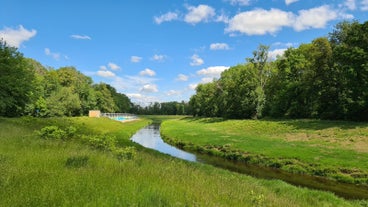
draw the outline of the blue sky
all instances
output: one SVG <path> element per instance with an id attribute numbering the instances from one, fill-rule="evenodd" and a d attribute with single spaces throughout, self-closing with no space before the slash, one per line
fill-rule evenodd
<path id="1" fill-rule="evenodd" d="M 259 44 L 269 45 L 271 59 L 289 47 L 297 47 L 302 43 L 309 43 L 315 38 L 325 36 L 332 31 L 336 24 L 344 20 L 357 20 L 362 23 L 368 20 L 368 0 L 332 0 L 328 1 L 298 0 L 202 0 L 165 0 L 145 1 L 141 0 L 129 1 L 107 0 L 102 1 L 86 0 L 55 0 L 51 1 L 41 0 L 1 0 L 0 15 L 0 37 L 6 40 L 9 44 L 17 47 L 27 57 L 35 59 L 44 65 L 56 69 L 63 66 L 73 66 L 83 73 L 93 78 L 95 83 L 104 82 L 113 86 L 120 92 L 129 96 L 133 102 L 145 104 L 156 101 L 188 101 L 197 84 L 207 82 L 219 77 L 220 73 L 232 66 L 245 62 L 245 58 L 252 56 L 252 51 L 256 50 Z"/>

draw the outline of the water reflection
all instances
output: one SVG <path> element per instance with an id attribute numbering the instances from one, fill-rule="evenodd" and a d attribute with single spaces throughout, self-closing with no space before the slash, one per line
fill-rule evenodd
<path id="1" fill-rule="evenodd" d="M 160 135 L 159 129 L 159 125 L 150 125 L 140 130 L 135 134 L 132 136 L 131 140 L 147 148 L 155 149 L 156 150 L 162 153 L 168 154 L 175 157 L 190 161 L 196 161 L 196 157 L 195 155 L 176 148 L 168 144 L 163 141 Z"/>

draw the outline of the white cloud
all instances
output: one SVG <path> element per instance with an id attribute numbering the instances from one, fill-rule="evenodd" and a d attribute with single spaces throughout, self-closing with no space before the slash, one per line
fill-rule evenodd
<path id="1" fill-rule="evenodd" d="M 189 84 L 188 88 L 191 90 L 195 90 L 198 85 L 199 84 Z"/>
<path id="2" fill-rule="evenodd" d="M 26 29 L 21 25 L 19 25 L 18 28 L 14 29 L 6 27 L 2 30 L 0 30 L 0 39 L 3 39 L 8 45 L 19 48 L 20 45 L 25 41 L 27 41 L 36 35 L 37 31 L 33 29 L 32 30 L 28 30 Z"/>
<path id="3" fill-rule="evenodd" d="M 275 60 L 278 56 L 282 56 L 287 49 L 285 48 L 283 49 L 276 49 L 268 52 L 268 58 Z"/>
<path id="4" fill-rule="evenodd" d="M 210 45 L 210 49 L 213 50 L 228 50 L 231 48 L 227 45 L 229 44 L 223 43 L 213 43 Z"/>
<path id="5" fill-rule="evenodd" d="M 86 35 L 79 35 L 76 34 L 69 36 L 74 39 L 81 40 L 91 40 L 91 37 Z"/>
<path id="6" fill-rule="evenodd" d="M 143 106 L 149 105 L 149 103 L 157 102 L 161 102 L 160 101 L 157 97 L 149 96 L 144 95 L 139 93 L 127 93 L 129 94 L 125 94 L 130 98 L 131 98 L 133 102 L 137 103 Z"/>
<path id="7" fill-rule="evenodd" d="M 160 62 L 163 62 L 165 59 L 165 55 L 160 55 L 156 54 L 150 59 L 152 60 Z"/>
<path id="8" fill-rule="evenodd" d="M 140 74 L 142 76 L 151 76 L 151 77 L 156 75 L 155 71 L 152 70 L 148 68 L 144 69 L 146 70 L 140 71 L 139 75 Z"/>
<path id="9" fill-rule="evenodd" d="M 151 93 L 158 92 L 157 85 L 155 84 L 146 84 L 139 90 L 142 92 L 147 93 Z"/>
<path id="10" fill-rule="evenodd" d="M 303 10 L 299 11 L 299 15 L 296 19 L 293 27 L 296 31 L 300 31 L 312 28 L 324 28 L 326 25 L 328 21 L 336 19 L 338 16 L 337 12 L 333 10 L 328 6 L 327 5 L 323 5 L 323 6 L 318 7 L 307 10 Z"/>
<path id="11" fill-rule="evenodd" d="M 300 1 L 298 0 L 285 0 L 285 4 L 288 5 L 292 4 L 293 3 Z"/>
<path id="12" fill-rule="evenodd" d="M 227 0 L 232 4 L 230 5 L 235 5 L 246 6 L 250 4 L 250 0 Z"/>
<path id="13" fill-rule="evenodd" d="M 51 52 L 52 51 L 48 48 L 45 48 L 44 51 L 46 55 L 51 57 L 56 60 L 59 60 L 61 55 L 59 54 L 61 53 L 57 53 Z"/>
<path id="14" fill-rule="evenodd" d="M 344 1 L 343 6 L 345 6 L 350 10 L 356 10 L 356 1 L 354 0 L 345 0 L 345 3 Z"/>
<path id="15" fill-rule="evenodd" d="M 205 61 L 196 54 L 195 54 L 191 57 L 191 61 L 190 65 L 193 66 L 199 66 L 203 64 L 204 62 Z"/>
<path id="16" fill-rule="evenodd" d="M 107 67 L 105 66 L 100 66 L 100 70 L 107 71 Z"/>
<path id="17" fill-rule="evenodd" d="M 175 96 L 183 94 L 182 93 L 182 91 L 172 90 L 169 91 L 165 93 L 167 94 L 165 95 L 170 96 Z"/>
<path id="18" fill-rule="evenodd" d="M 109 61 L 108 66 L 111 70 L 116 70 L 114 71 L 121 69 L 121 67 L 114 63 L 110 62 Z"/>
<path id="19" fill-rule="evenodd" d="M 136 56 L 131 56 L 131 62 L 135 63 L 139 63 L 142 59 L 142 57 Z"/>
<path id="20" fill-rule="evenodd" d="M 170 21 L 177 20 L 178 18 L 178 13 L 173 12 L 169 12 L 167 13 L 157 17 L 154 17 L 154 20 L 156 24 L 160 24 L 164 22 L 168 22 Z"/>
<path id="21" fill-rule="evenodd" d="M 215 9 L 207 5 L 204 5 L 202 4 L 196 7 L 192 6 L 188 6 L 187 9 L 188 9 L 188 13 L 185 16 L 184 21 L 191 24 L 195 24 L 203 21 L 207 21 L 215 16 Z"/>
<path id="22" fill-rule="evenodd" d="M 228 27 L 224 30 L 227 32 L 238 32 L 243 33 L 249 35 L 263 35 L 268 33 L 273 34 L 280 30 L 284 26 L 289 26 L 292 22 L 294 16 L 291 12 L 287 12 L 276 9 L 267 10 L 261 9 L 254 10 L 240 13 L 233 17 L 229 22 Z"/>
<path id="23" fill-rule="evenodd" d="M 198 71 L 197 72 L 198 75 L 205 76 L 209 78 L 219 78 L 222 72 L 230 68 L 227 66 L 213 66 L 211 67 L 205 68 Z"/>
<path id="24" fill-rule="evenodd" d="M 368 0 L 363 0 L 360 2 L 361 6 L 360 9 L 363 11 L 368 11 Z"/>
<path id="25" fill-rule="evenodd" d="M 113 72 L 105 70 L 99 70 L 97 73 L 97 75 L 103 77 L 107 78 L 111 78 L 116 76 Z"/>
<path id="26" fill-rule="evenodd" d="M 178 81 L 188 81 L 188 79 L 189 77 L 183 74 L 179 74 L 176 79 Z"/>

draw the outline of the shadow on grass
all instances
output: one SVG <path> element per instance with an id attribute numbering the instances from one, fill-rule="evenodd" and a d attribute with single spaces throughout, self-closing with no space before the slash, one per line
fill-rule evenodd
<path id="1" fill-rule="evenodd" d="M 201 117 L 185 117 L 180 120 L 184 120 L 190 122 L 208 123 L 214 123 L 223 122 L 227 120 L 228 120 L 228 119 L 217 117 L 213 118 Z"/>
<path id="2" fill-rule="evenodd" d="M 296 129 L 303 130 L 322 130 L 330 128 L 349 129 L 363 128 L 367 128 L 368 127 L 368 123 L 366 122 L 341 121 L 335 120 L 327 120 L 305 119 L 274 119 L 266 118 L 259 121 L 271 121 L 290 126 Z"/>

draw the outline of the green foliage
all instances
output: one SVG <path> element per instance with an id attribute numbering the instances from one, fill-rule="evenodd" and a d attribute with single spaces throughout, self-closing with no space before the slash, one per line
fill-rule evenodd
<path id="1" fill-rule="evenodd" d="M 26 61 L 21 53 L 17 51 L 17 48 L 11 47 L 8 45 L 0 38 L 0 104 L 0 116 L 6 116 L 11 117 L 23 115 L 26 105 L 30 102 L 32 97 L 32 93 L 35 87 L 34 82 L 34 74 L 32 70 L 27 67 Z"/>
<path id="2" fill-rule="evenodd" d="M 87 135 L 89 136 L 84 135 L 83 137 L 82 135 L 82 140 L 83 140 L 89 145 L 93 148 L 100 150 L 109 151 L 115 149 L 116 145 L 116 139 L 114 136 L 106 135 Z"/>
<path id="3" fill-rule="evenodd" d="M 131 160 L 135 158 L 137 153 L 135 147 L 129 146 L 131 147 L 117 148 L 114 151 L 113 149 L 113 153 L 117 158 L 119 160 Z"/>
<path id="4" fill-rule="evenodd" d="M 259 118 L 264 116 L 282 118 L 315 118 L 322 119 L 368 121 L 368 115 L 368 66 L 367 62 L 368 56 L 368 21 L 362 24 L 355 22 L 343 22 L 337 25 L 335 29 L 328 38 L 323 37 L 314 39 L 311 43 L 302 44 L 297 48 L 290 48 L 285 51 L 284 55 L 273 61 L 268 59 L 268 46 L 260 45 L 251 58 L 247 58 L 248 64 L 233 67 L 223 72 L 220 79 L 197 87 L 196 94 L 191 97 L 190 104 L 193 116 L 199 116 L 233 118 Z"/>
<path id="5" fill-rule="evenodd" d="M 67 127 L 65 130 L 61 129 L 57 126 L 48 126 L 44 127 L 40 130 L 35 132 L 43 139 L 50 139 L 63 140 L 67 140 L 73 138 L 76 134 L 77 129 L 75 127 L 71 126 Z"/>

